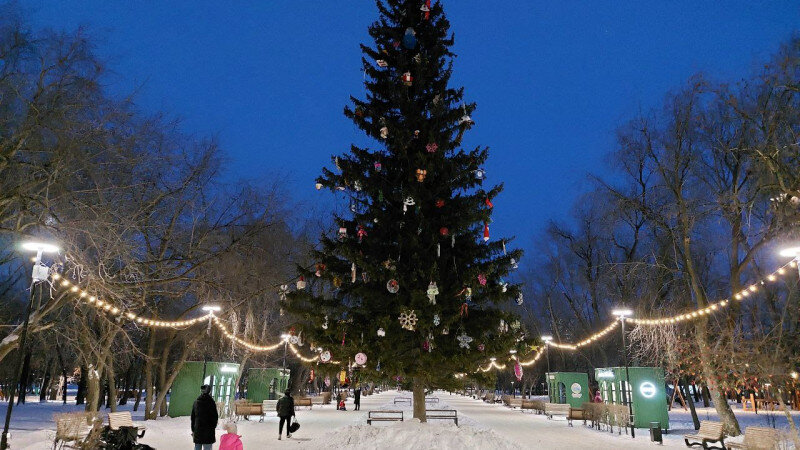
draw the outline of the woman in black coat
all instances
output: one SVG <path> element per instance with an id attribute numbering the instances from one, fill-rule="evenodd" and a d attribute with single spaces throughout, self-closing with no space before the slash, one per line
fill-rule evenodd
<path id="1" fill-rule="evenodd" d="M 191 414 L 191 427 L 196 450 L 212 450 L 212 446 L 215 442 L 215 432 L 218 421 L 218 414 L 216 404 L 210 395 L 211 389 L 208 385 L 201 386 L 201 394 L 194 403 Z"/>
<path id="2" fill-rule="evenodd" d="M 286 422 L 287 438 L 291 438 L 291 434 L 290 430 L 292 418 L 295 414 L 294 400 L 289 389 L 287 389 L 284 396 L 277 401 L 276 408 L 277 414 L 280 419 L 279 424 L 279 434 L 278 439 L 280 440 L 284 424 Z"/>

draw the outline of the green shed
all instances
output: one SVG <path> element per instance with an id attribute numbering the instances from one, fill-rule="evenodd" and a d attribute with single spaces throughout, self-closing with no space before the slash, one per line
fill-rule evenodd
<path id="1" fill-rule="evenodd" d="M 630 384 L 626 382 L 626 367 L 595 368 L 595 375 L 603 398 L 606 403 L 623 404 L 629 404 L 622 397 L 623 389 L 625 389 L 626 399 L 632 399 L 635 428 L 649 428 L 651 422 L 660 422 L 661 428 L 665 430 L 669 430 L 669 422 L 663 369 L 652 367 L 629 367 Z"/>
<path id="2" fill-rule="evenodd" d="M 548 387 L 548 391 L 551 403 L 569 404 L 571 406 L 577 408 L 581 407 L 583 403 L 590 401 L 589 393 L 588 376 L 586 373 L 574 372 L 546 372 Z"/>
<path id="3" fill-rule="evenodd" d="M 217 403 L 218 407 L 222 406 L 226 407 L 231 403 L 236 392 L 235 384 L 238 377 L 240 368 L 239 364 L 218 362 L 191 361 L 185 363 L 176 377 L 171 389 L 168 413 L 169 417 L 190 416 L 194 401 L 200 394 L 200 386 L 207 384 L 212 386 L 212 396 Z M 204 364 L 206 376 L 203 380 Z"/>
<path id="4" fill-rule="evenodd" d="M 246 397 L 249 401 L 260 403 L 264 400 L 271 400 L 278 399 L 288 387 L 290 373 L 290 369 L 272 368 L 252 368 L 247 371 L 247 378 L 246 382 L 247 390 Z"/>

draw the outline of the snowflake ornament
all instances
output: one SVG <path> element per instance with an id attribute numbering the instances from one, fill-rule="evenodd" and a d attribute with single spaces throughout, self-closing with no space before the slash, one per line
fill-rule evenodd
<path id="1" fill-rule="evenodd" d="M 465 334 L 467 333 L 461 332 L 463 333 L 456 338 L 459 342 L 459 346 L 463 348 L 468 349 L 470 348 L 470 344 L 473 340 L 473 338 L 467 335 Z"/>
<path id="2" fill-rule="evenodd" d="M 417 323 L 418 319 L 413 309 L 409 311 L 400 314 L 399 318 L 398 318 L 402 328 L 413 332 Z"/>
<path id="3" fill-rule="evenodd" d="M 522 292 L 519 292 L 518 296 L 517 294 L 516 302 L 518 305 L 522 305 L 524 301 L 523 295 Z"/>
<path id="4" fill-rule="evenodd" d="M 440 323 L 440 318 L 438 314 L 435 314 L 433 317 L 433 322 L 434 326 L 438 326 Z"/>
<path id="5" fill-rule="evenodd" d="M 287 299 L 288 289 L 288 285 L 284 284 L 282 286 L 281 284 L 278 294 L 281 301 L 286 301 Z"/>

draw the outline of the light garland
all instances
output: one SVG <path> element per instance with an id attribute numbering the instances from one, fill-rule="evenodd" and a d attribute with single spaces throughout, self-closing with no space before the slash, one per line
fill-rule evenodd
<path id="1" fill-rule="evenodd" d="M 480 371 L 484 372 L 488 372 L 488 371 L 493 369 L 494 368 L 500 370 L 501 370 L 505 369 L 506 365 L 504 364 L 497 364 L 496 362 L 496 358 L 491 358 L 489 365 L 485 368 L 479 368 Z"/>

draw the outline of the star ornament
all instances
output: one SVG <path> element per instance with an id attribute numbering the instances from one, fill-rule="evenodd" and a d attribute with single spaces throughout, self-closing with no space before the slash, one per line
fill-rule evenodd
<path id="1" fill-rule="evenodd" d="M 463 348 L 469 349 L 470 348 L 470 344 L 473 340 L 473 338 L 465 334 L 467 333 L 461 332 L 463 333 L 456 338 L 459 342 L 459 346 Z"/>

